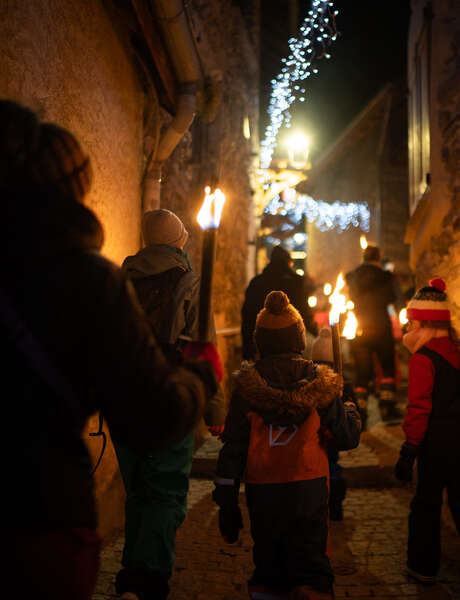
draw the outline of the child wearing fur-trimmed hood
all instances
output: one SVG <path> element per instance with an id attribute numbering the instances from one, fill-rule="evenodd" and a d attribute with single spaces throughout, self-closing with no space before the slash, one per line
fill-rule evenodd
<path id="1" fill-rule="evenodd" d="M 436 278 L 418 291 L 408 304 L 407 315 L 409 320 L 408 331 L 403 338 L 403 343 L 410 350 L 408 397 L 407 413 L 403 424 L 406 440 L 401 449 L 400 456 L 395 468 L 395 476 L 402 481 L 412 481 L 413 463 L 417 460 L 418 479 L 416 493 L 411 503 L 408 544 L 407 565 L 408 573 L 422 583 L 433 583 L 440 565 L 440 523 L 443 489 L 447 488 L 448 500 L 457 529 L 460 534 L 460 445 L 458 435 L 460 427 L 460 352 L 457 334 L 451 324 L 451 318 L 444 279 Z"/>
<path id="2" fill-rule="evenodd" d="M 258 314 L 254 336 L 259 355 L 256 363 L 243 363 L 240 370 L 234 374 L 234 389 L 222 439 L 224 445 L 219 455 L 213 499 L 219 506 L 220 531 L 227 542 L 236 542 L 242 525 L 241 514 L 238 504 L 240 481 L 244 480 L 254 547 L 253 553 L 255 569 L 249 584 L 249 598 L 332 599 L 333 574 L 327 553 L 329 466 L 326 445 L 321 433 L 323 426 L 329 426 L 345 448 L 354 448 L 359 442 L 360 422 L 350 423 L 343 419 L 342 380 L 329 366 L 315 364 L 302 356 L 306 344 L 305 329 L 300 313 L 290 304 L 288 296 L 280 291 L 272 291 L 266 298 L 264 308 Z"/>

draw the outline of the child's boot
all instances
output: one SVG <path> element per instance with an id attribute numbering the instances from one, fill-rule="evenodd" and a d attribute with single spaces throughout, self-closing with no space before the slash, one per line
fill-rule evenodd
<path id="1" fill-rule="evenodd" d="M 393 378 L 383 378 L 379 394 L 379 404 L 382 420 L 396 420 L 401 418 L 401 413 L 397 407 L 397 403 L 395 382 Z"/>
<path id="2" fill-rule="evenodd" d="M 354 391 L 362 424 L 362 431 L 365 431 L 367 426 L 367 417 L 368 397 L 369 393 L 367 388 L 363 387 L 355 387 Z"/>
<path id="3" fill-rule="evenodd" d="M 314 589 L 308 586 L 301 586 L 293 588 L 287 598 L 287 600 L 333 600 L 333 596 L 332 592 L 322 592 Z"/>

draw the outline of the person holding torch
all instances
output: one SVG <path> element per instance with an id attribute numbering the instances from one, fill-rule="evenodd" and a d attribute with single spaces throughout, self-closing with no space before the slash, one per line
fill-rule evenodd
<path id="1" fill-rule="evenodd" d="M 185 518 L 187 494 L 196 436 L 193 431 L 176 444 L 144 459 L 137 456 L 128 448 L 121 445 L 116 446 L 121 471 L 127 492 L 126 515 L 126 538 L 122 561 L 123 567 L 116 579 L 117 591 L 132 600 L 140 596 L 144 600 L 167 598 L 175 556 L 175 533 Z M 215 345 L 216 337 L 212 316 L 208 313 L 204 333 L 200 327 L 201 285 L 199 275 L 192 270 L 184 247 L 189 237 L 186 228 L 177 215 L 165 208 L 146 212 L 142 221 L 142 230 L 146 246 L 135 255 L 125 258 L 123 268 L 133 284 L 156 339 L 172 364 L 180 364 L 187 359 L 209 360 L 222 377 L 222 369 Z M 222 429 L 226 411 L 222 389 L 220 387 L 209 403 L 204 419 L 212 432 Z"/>

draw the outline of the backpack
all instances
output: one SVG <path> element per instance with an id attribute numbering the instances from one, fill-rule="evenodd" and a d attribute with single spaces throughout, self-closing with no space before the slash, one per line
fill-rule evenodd
<path id="1" fill-rule="evenodd" d="M 185 271 L 178 266 L 168 270 L 148 277 L 130 280 L 135 288 L 140 303 L 147 317 L 155 337 L 168 357 L 176 361 L 180 360 L 183 348 L 188 341 L 192 340 L 197 329 L 198 315 L 198 304 L 196 300 L 199 292 L 199 276 L 192 271 Z"/>

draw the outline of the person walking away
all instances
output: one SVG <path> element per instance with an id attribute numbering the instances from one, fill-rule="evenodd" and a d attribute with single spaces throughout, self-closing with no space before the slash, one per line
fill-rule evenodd
<path id="1" fill-rule="evenodd" d="M 380 250 L 377 246 L 368 245 L 363 254 L 363 263 L 345 276 L 350 298 L 355 304 L 355 312 L 360 332 L 351 343 L 351 350 L 355 366 L 355 374 L 354 389 L 360 410 L 364 430 L 367 423 L 367 407 L 370 381 L 375 379 L 373 356 L 374 352 L 383 371 L 379 393 L 379 407 L 383 419 L 393 419 L 399 416 L 396 404 L 395 369 L 395 347 L 388 307 L 395 302 L 396 298 L 393 274 L 381 268 Z"/>
<path id="2" fill-rule="evenodd" d="M 116 577 L 116 590 L 124 598 L 167 598 L 169 591 L 169 582 L 174 564 L 176 533 L 186 515 L 186 505 L 194 446 L 194 431 L 177 443 L 160 452 L 142 458 L 124 445 L 115 445 L 127 495 L 126 508 L 125 543 L 122 560 L 122 568 Z M 156 339 L 171 362 L 181 364 L 188 340 L 198 340 L 199 275 L 192 270 L 184 247 L 188 239 L 188 233 L 182 221 L 171 210 L 159 209 L 146 212 L 143 216 L 142 229 L 145 247 L 136 254 L 125 259 L 123 269 L 132 282 Z M 223 427 L 226 411 L 222 389 L 210 401 L 205 417 L 206 424 L 214 429 Z M 215 343 L 215 329 L 212 321 L 212 338 Z M 154 596 L 148 594 L 148 590 L 155 590 Z"/>
<path id="3" fill-rule="evenodd" d="M 416 491 L 410 507 L 407 559 L 408 574 L 422 583 L 431 583 L 435 581 L 441 558 L 440 538 L 442 495 L 446 488 L 449 506 L 458 532 L 460 535 L 460 445 L 458 432 L 460 428 L 460 346 L 457 334 L 451 324 L 449 307 L 444 279 L 435 278 L 417 292 L 407 306 L 408 332 L 404 335 L 403 342 L 410 352 L 407 413 L 403 425 L 406 440 L 401 448 L 400 457 L 395 468 L 395 476 L 402 481 L 412 481 L 413 465 L 417 459 L 418 481 Z"/>
<path id="4" fill-rule="evenodd" d="M 255 276 L 250 282 L 246 290 L 241 316 L 242 320 L 241 328 L 243 348 L 243 360 L 254 360 L 256 356 L 256 346 L 253 338 L 256 320 L 259 311 L 263 308 L 265 299 L 268 293 L 274 290 L 280 290 L 287 294 L 291 302 L 301 315 L 307 331 L 314 336 L 318 335 L 318 327 L 315 321 L 312 309 L 308 306 L 307 299 L 309 292 L 306 278 L 295 273 L 292 268 L 293 262 L 288 251 L 278 244 L 272 250 L 270 261 L 261 274 Z"/>
<path id="5" fill-rule="evenodd" d="M 230 543 L 237 542 L 242 522 L 238 501 L 240 482 L 244 479 L 252 536 L 254 542 L 253 555 L 255 569 L 248 586 L 250 598 L 331 599 L 333 592 L 333 574 L 327 554 L 328 526 L 328 484 L 329 466 L 322 430 L 330 427 L 341 448 L 353 448 L 359 443 L 359 429 L 354 422 L 346 421 L 341 394 L 341 377 L 325 365 L 316 365 L 302 356 L 307 341 L 302 317 L 282 291 L 271 291 L 256 320 L 255 339 L 260 358 L 255 364 L 243 361 L 240 371 L 234 373 L 234 388 L 222 438 L 223 444 L 218 460 L 213 498 L 219 507 L 219 527 L 224 540 Z"/>
<path id="6" fill-rule="evenodd" d="M 351 431 L 353 436 L 359 441 L 361 426 L 361 421 L 352 385 L 349 381 L 344 380 L 342 399 L 344 410 L 333 416 L 332 421 L 334 427 L 330 426 L 326 428 L 325 434 L 329 464 L 329 476 L 330 480 L 329 491 L 329 517 L 331 521 L 343 521 L 343 501 L 346 495 L 347 483 L 343 475 L 343 469 L 339 462 L 339 451 L 348 449 L 348 440 L 345 448 L 340 445 L 340 435 L 338 439 L 333 433 L 335 427 L 342 427 Z M 323 364 L 333 369 L 332 335 L 329 326 L 321 329 L 318 336 L 312 346 L 312 361 L 316 364 Z"/>
<path id="7" fill-rule="evenodd" d="M 98 534 L 91 460 L 82 436 L 87 419 L 97 411 L 102 411 L 113 439 L 143 455 L 180 441 L 197 424 L 217 386 L 213 367 L 208 361 L 194 360 L 172 367 L 168 365 L 150 330 L 132 289 L 119 268 L 98 254 L 103 242 L 103 229 L 94 214 L 83 204 L 92 182 L 91 161 L 73 135 L 53 123 L 40 123 L 35 114 L 17 103 L 0 99 L 0 189 L 3 210 L 0 241 L 1 248 L 2 282 L 0 293 L 0 341 L 2 352 L 3 417 L 8 424 L 2 435 L 2 454 L 8 457 L 2 468 L 8 491 L 4 496 L 4 510 L 8 517 L 3 529 L 4 556 L 2 590 L 5 596 L 26 600 L 90 600 L 96 581 L 101 540 Z"/>

